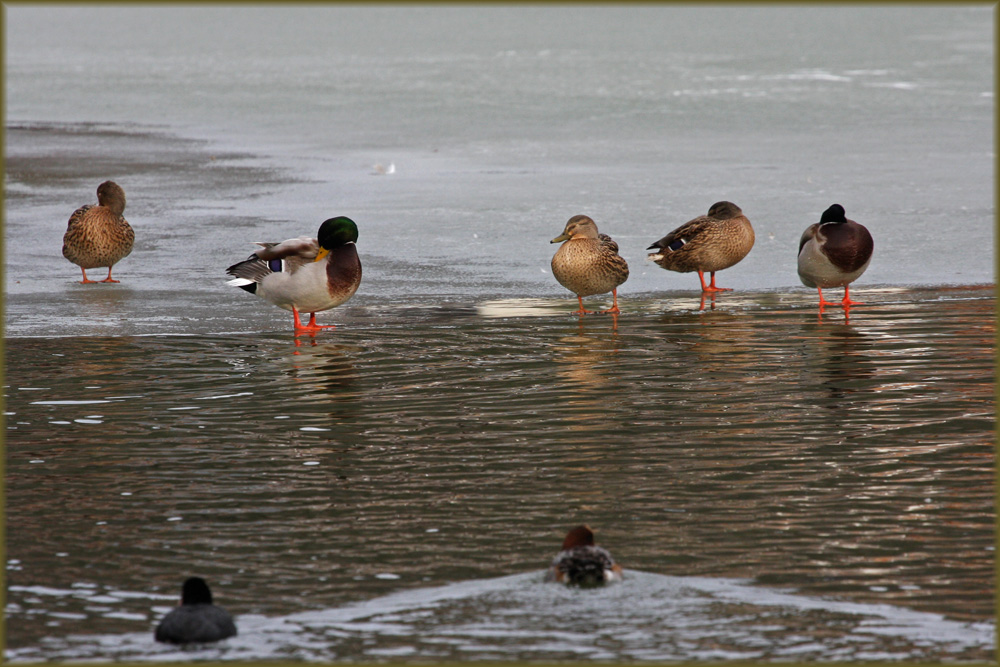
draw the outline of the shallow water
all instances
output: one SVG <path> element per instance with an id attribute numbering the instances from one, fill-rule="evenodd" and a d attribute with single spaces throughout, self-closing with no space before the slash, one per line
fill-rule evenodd
<path id="1" fill-rule="evenodd" d="M 569 302 L 485 302 L 469 308 L 382 309 L 312 338 L 278 334 L 31 338 L 8 340 L 7 434 L 8 550 L 8 641 L 15 657 L 141 656 L 156 650 L 131 635 L 116 649 L 103 634 L 147 632 L 186 573 L 199 572 L 215 583 L 218 601 L 274 632 L 222 655 L 373 658 L 395 648 L 426 657 L 555 657 L 704 658 L 705 624 L 673 626 L 646 643 L 619 639 L 673 614 L 670 589 L 700 576 L 723 588 L 731 578 L 751 579 L 743 600 L 709 605 L 714 621 L 741 626 L 719 655 L 795 656 L 800 631 L 812 637 L 806 654 L 829 658 L 885 655 L 986 658 L 992 651 L 993 574 L 993 381 L 994 301 L 991 289 L 886 292 L 866 306 L 819 316 L 811 303 L 764 294 L 759 301 L 717 299 L 714 310 L 648 301 L 640 313 L 576 318 Z M 529 608 L 506 620 L 520 649 L 504 648 L 507 634 L 473 631 L 482 613 L 503 615 L 472 581 L 539 570 L 557 548 L 565 528 L 588 521 L 620 561 L 657 585 L 628 587 L 629 613 L 608 619 L 594 645 L 551 625 L 541 629 Z M 377 600 L 395 591 L 438 586 L 467 581 L 472 601 L 446 605 L 428 620 L 410 606 L 399 630 L 290 630 L 287 618 L 311 609 L 337 616 L 346 605 Z M 893 605 L 910 623 L 935 628 L 939 641 L 890 626 L 855 645 L 858 617 L 840 627 L 840 603 Z M 774 587 L 790 590 L 788 601 L 815 609 L 806 631 L 754 598 Z M 466 638 L 449 648 L 420 640 L 430 629 Z M 501 597 L 542 596 L 518 578 Z"/>
<path id="2" fill-rule="evenodd" d="M 4 287 L 7 534 L 6 657 L 19 660 L 330 659 L 572 659 L 994 660 L 994 177 L 993 7 L 351 7 L 40 7 L 6 6 Z M 364 281 L 351 302 L 319 317 L 336 330 L 294 338 L 288 314 L 225 284 L 224 268 L 249 254 L 252 242 L 305 235 L 337 213 L 358 221 Z M 721 198 L 736 201 L 754 223 L 758 240 L 750 256 L 718 277 L 732 292 L 702 301 L 693 275 L 670 274 L 645 261 L 645 246 Z M 793 266 L 799 234 L 836 200 L 877 240 L 873 264 L 851 290 L 864 307 L 819 311 Z M 548 272 L 553 239 L 571 215 L 584 212 L 617 239 L 632 272 L 620 291 L 622 316 L 574 317 L 575 301 Z M 108 177 L 124 185 L 137 246 L 115 270 L 120 285 L 78 285 L 79 272 L 58 254 L 67 218 Z M 240 625 L 240 636 L 216 648 L 180 652 L 153 644 L 152 631 L 190 573 L 204 575 Z M 583 593 L 539 584 L 568 527 L 588 521 L 630 575 L 621 587 Z"/>

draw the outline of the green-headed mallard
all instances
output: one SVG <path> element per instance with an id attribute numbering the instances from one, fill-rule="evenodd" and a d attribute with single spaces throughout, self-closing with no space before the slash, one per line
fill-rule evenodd
<path id="1" fill-rule="evenodd" d="M 728 201 L 720 201 L 711 206 L 707 215 L 692 219 L 648 247 L 660 251 L 647 255 L 649 259 L 665 269 L 678 272 L 698 272 L 703 292 L 729 291 L 732 289 L 715 286 L 715 273 L 734 265 L 743 259 L 752 249 L 755 239 L 753 228 L 738 206 Z M 703 272 L 711 272 L 711 283 L 706 285 Z"/>
<path id="2" fill-rule="evenodd" d="M 597 226 L 591 218 L 583 215 L 576 215 L 569 219 L 561 235 L 552 239 L 551 243 L 564 242 L 552 258 L 551 265 L 553 274 L 559 283 L 577 295 L 580 307 L 576 314 L 591 313 L 583 308 L 582 297 L 613 292 L 613 307 L 602 312 L 614 314 L 620 313 L 617 302 L 617 287 L 627 280 L 629 273 L 627 262 L 618 254 L 618 246 L 607 234 L 599 234 Z"/>
<path id="3" fill-rule="evenodd" d="M 621 566 L 615 563 L 610 553 L 605 549 L 595 544 L 594 535 L 589 526 L 581 525 L 569 531 L 565 538 L 560 551 L 552 561 L 546 575 L 546 580 L 584 587 L 593 587 L 623 580 L 623 574 Z"/>
<path id="4" fill-rule="evenodd" d="M 819 223 L 814 223 L 806 229 L 800 240 L 797 264 L 799 277 L 804 285 L 818 289 L 820 307 L 837 304 L 825 301 L 822 294 L 822 288 L 842 286 L 846 289 L 841 305 L 847 307 L 861 303 L 849 299 L 849 284 L 862 275 L 870 263 L 874 245 L 872 237 L 864 226 L 845 217 L 845 210 L 840 204 L 833 204 L 823 213 Z"/>
<path id="5" fill-rule="evenodd" d="M 357 291 L 362 275 L 362 267 L 357 252 L 358 228 L 351 219 L 341 216 L 323 221 L 316 238 L 304 237 L 294 238 L 278 243 L 257 243 L 263 247 L 246 260 L 229 267 L 227 273 L 236 277 L 227 283 L 241 288 L 293 313 L 295 332 L 314 332 L 334 325 L 317 325 L 315 314 L 335 307 L 347 301 Z M 309 324 L 302 325 L 299 312 L 310 312 Z"/>
<path id="6" fill-rule="evenodd" d="M 70 216 L 61 253 L 71 262 L 81 267 L 83 275 L 82 283 L 119 283 L 111 278 L 113 265 L 131 253 L 134 242 L 134 231 L 122 215 L 126 204 L 125 193 L 120 186 L 110 180 L 102 183 L 97 189 L 98 205 L 83 205 Z M 107 278 L 100 281 L 89 280 L 86 275 L 86 268 L 105 267 L 109 268 Z"/>
<path id="7" fill-rule="evenodd" d="M 215 642 L 236 635 L 237 630 L 231 615 L 224 609 L 214 605 L 211 591 L 204 579 L 197 577 L 190 577 L 183 583 L 181 604 L 168 613 L 160 622 L 156 628 L 154 636 L 156 641 L 177 644 L 187 644 Z"/>

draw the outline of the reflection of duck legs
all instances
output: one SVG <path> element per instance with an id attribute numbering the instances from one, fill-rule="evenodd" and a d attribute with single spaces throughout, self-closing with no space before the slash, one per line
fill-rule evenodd
<path id="1" fill-rule="evenodd" d="M 705 310 L 706 300 L 706 294 L 708 294 L 710 302 L 710 309 L 715 310 L 715 300 L 716 292 L 706 292 L 702 291 L 699 309 L 701 311 Z"/>

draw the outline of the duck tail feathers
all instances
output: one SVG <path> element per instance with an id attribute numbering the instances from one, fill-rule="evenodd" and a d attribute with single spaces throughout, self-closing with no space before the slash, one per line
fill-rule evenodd
<path id="1" fill-rule="evenodd" d="M 271 267 L 268 262 L 261 259 L 255 255 L 251 255 L 249 259 L 242 261 L 227 268 L 226 273 L 235 277 L 227 282 L 228 285 L 241 288 L 251 293 L 255 293 L 257 284 L 273 272 Z"/>

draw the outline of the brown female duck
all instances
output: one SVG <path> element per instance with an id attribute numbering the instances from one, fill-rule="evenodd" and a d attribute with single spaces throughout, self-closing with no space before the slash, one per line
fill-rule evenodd
<path id="1" fill-rule="evenodd" d="M 716 287 L 714 273 L 734 265 L 743 259 L 752 249 L 755 239 L 753 228 L 739 207 L 729 201 L 720 201 L 711 206 L 707 215 L 692 219 L 648 247 L 659 251 L 648 255 L 648 259 L 667 270 L 679 272 L 697 271 L 703 292 L 731 291 L 731 288 Z M 706 285 L 703 272 L 711 272 L 711 283 Z"/>
<path id="2" fill-rule="evenodd" d="M 62 253 L 71 262 L 81 267 L 83 274 L 82 283 L 119 283 L 112 279 L 112 267 L 131 252 L 134 244 L 134 231 L 122 215 L 126 204 L 125 194 L 122 188 L 112 181 L 106 181 L 97 188 L 98 205 L 84 205 L 71 215 L 63 241 Z M 108 266 L 108 275 L 104 280 L 94 281 L 87 278 L 85 269 Z"/>
<path id="3" fill-rule="evenodd" d="M 577 295 L 580 308 L 576 314 L 592 313 L 583 308 L 582 297 L 613 292 L 613 304 L 611 308 L 601 312 L 613 314 L 621 313 L 617 303 L 617 288 L 627 280 L 629 273 L 627 262 L 618 253 L 618 245 L 607 234 L 599 234 L 595 221 L 584 215 L 575 215 L 567 222 L 562 235 L 552 239 L 551 243 L 563 242 L 551 260 L 552 273 L 559 283 Z"/>

